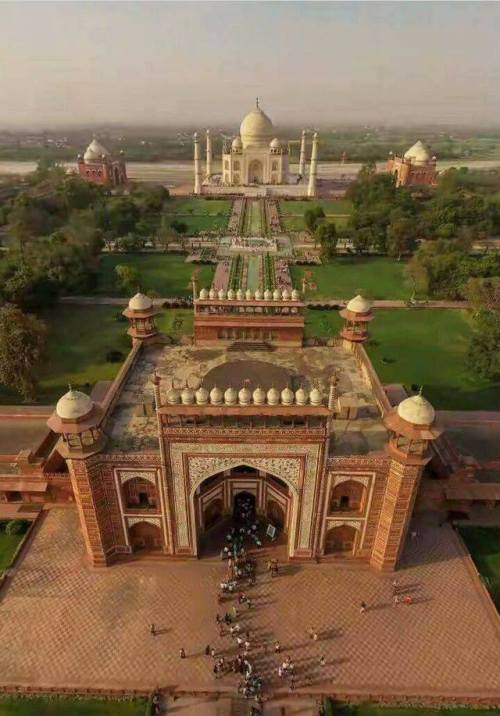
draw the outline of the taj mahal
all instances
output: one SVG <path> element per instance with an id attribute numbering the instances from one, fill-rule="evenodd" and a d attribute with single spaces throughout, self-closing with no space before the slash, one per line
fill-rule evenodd
<path id="1" fill-rule="evenodd" d="M 313 135 L 308 179 L 306 182 L 306 130 L 301 131 L 300 152 L 298 175 L 291 177 L 289 171 L 289 155 L 288 144 L 277 137 L 275 128 L 269 116 L 263 111 L 257 97 L 255 108 L 244 117 L 241 123 L 239 133 L 230 141 L 225 140 L 222 152 L 222 173 L 218 175 L 212 172 L 213 151 L 210 130 L 206 130 L 206 164 L 204 173 L 202 167 L 199 135 L 194 133 L 194 195 L 218 193 L 222 190 L 227 192 L 228 188 L 244 190 L 245 187 L 257 187 L 262 185 L 269 188 L 268 193 L 291 193 L 312 197 L 316 196 L 318 150 L 318 135 L 315 131 Z"/>

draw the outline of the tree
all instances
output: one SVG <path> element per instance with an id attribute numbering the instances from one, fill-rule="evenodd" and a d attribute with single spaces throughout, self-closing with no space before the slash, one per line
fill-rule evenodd
<path id="1" fill-rule="evenodd" d="M 32 315 L 23 313 L 19 308 L 11 304 L 7 304 L 0 308 L 0 381 L 5 385 L 18 391 L 26 401 L 34 400 L 35 396 L 37 380 L 37 372 L 45 350 L 46 340 L 46 329 L 45 324 Z"/>
<path id="2" fill-rule="evenodd" d="M 387 250 L 390 256 L 397 256 L 399 260 L 403 254 L 407 254 L 412 252 L 416 246 L 415 233 L 415 228 L 413 220 L 409 218 L 400 218 L 389 225 L 387 231 Z"/>
<path id="3" fill-rule="evenodd" d="M 500 372 L 500 310 L 488 311 L 482 309 L 476 317 L 475 325 L 475 330 L 472 337 L 467 356 L 467 366 L 471 372 L 487 379 L 495 379 Z"/>
<path id="4" fill-rule="evenodd" d="M 321 248 L 321 253 L 324 258 L 329 259 L 335 255 L 338 238 L 335 225 L 334 223 L 325 222 L 316 227 L 315 234 L 315 238 L 320 242 Z"/>
<path id="5" fill-rule="evenodd" d="M 139 272 L 136 267 L 131 266 L 127 264 L 118 264 L 115 268 L 115 273 L 117 277 L 117 282 L 120 288 L 129 293 L 137 290 L 140 282 L 140 277 Z"/>
<path id="6" fill-rule="evenodd" d="M 478 314 L 481 310 L 492 311 L 500 308 L 500 276 L 494 276 L 490 278 L 473 278 L 469 279 L 465 287 L 465 295 L 475 313 Z"/>
<path id="7" fill-rule="evenodd" d="M 323 209 L 321 206 L 317 206 L 306 210 L 304 214 L 304 221 L 306 226 L 309 231 L 314 232 L 319 221 L 325 218 L 325 214 Z"/>

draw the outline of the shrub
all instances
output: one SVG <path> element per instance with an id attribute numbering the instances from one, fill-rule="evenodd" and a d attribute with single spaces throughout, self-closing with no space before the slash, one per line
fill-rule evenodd
<path id="1" fill-rule="evenodd" d="M 0 521 L 0 532 L 4 532 L 9 521 L 5 519 L 1 520 Z"/>
<path id="2" fill-rule="evenodd" d="M 30 523 L 26 520 L 9 520 L 5 528 L 6 534 L 11 535 L 15 535 L 24 534 L 27 530 Z"/>
<path id="3" fill-rule="evenodd" d="M 124 354 L 119 350 L 114 349 L 109 351 L 108 351 L 106 355 L 106 362 L 115 363 L 122 362 L 124 359 Z"/>

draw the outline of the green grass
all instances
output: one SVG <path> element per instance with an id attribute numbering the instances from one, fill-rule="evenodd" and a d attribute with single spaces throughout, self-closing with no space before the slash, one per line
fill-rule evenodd
<path id="1" fill-rule="evenodd" d="M 1 697 L 0 702 L 0 716 L 6 715 L 19 716 L 145 716 L 146 700 L 138 699 L 123 701 L 113 701 L 93 699 L 78 699 L 61 697 L 49 698 L 45 697 L 29 698 Z"/>
<path id="2" fill-rule="evenodd" d="M 500 384 L 475 377 L 466 369 L 464 364 L 471 334 L 470 316 L 464 311 L 440 309 L 378 310 L 371 326 L 372 339 L 367 346 L 368 353 L 380 378 L 383 383 L 401 383 L 408 387 L 415 384 L 424 386 L 424 393 L 437 409 L 495 410 L 500 403 Z"/>
<path id="3" fill-rule="evenodd" d="M 12 535 L 5 534 L 2 530 L 0 533 L 0 575 L 10 564 L 14 554 L 21 541 L 24 539 L 25 533 L 22 534 Z"/>
<path id="4" fill-rule="evenodd" d="M 294 232 L 305 231 L 306 227 L 303 217 L 286 216 L 281 219 L 283 229 L 287 232 Z M 327 220 L 334 223 L 337 229 L 341 229 L 347 227 L 348 217 L 342 217 L 328 216 Z"/>
<path id="5" fill-rule="evenodd" d="M 210 287 L 215 267 L 211 265 L 204 265 L 198 266 L 185 262 L 185 256 L 174 254 L 130 254 L 116 255 L 101 255 L 99 266 L 97 293 L 108 296 L 125 296 L 129 294 L 118 287 L 116 282 L 115 265 L 124 264 L 137 268 L 140 278 L 140 287 L 143 292 L 153 291 L 162 297 L 173 297 L 188 296 L 192 295 L 191 278 L 193 271 L 197 272 L 198 287 Z"/>
<path id="6" fill-rule="evenodd" d="M 353 206 L 351 201 L 347 199 L 342 199 L 337 201 L 327 200 L 301 201 L 280 200 L 280 211 L 282 216 L 289 215 L 298 215 L 303 216 L 306 210 L 315 208 L 320 205 L 327 216 L 337 214 L 351 214 Z"/>
<path id="7" fill-rule="evenodd" d="M 48 355 L 41 372 L 36 401 L 41 404 L 52 404 L 66 391 L 69 383 L 74 387 L 88 391 L 88 385 L 93 386 L 98 380 L 113 380 L 122 364 L 106 362 L 106 354 L 111 350 L 120 350 L 126 357 L 131 347 L 131 340 L 127 334 L 128 322 L 116 319 L 124 308 L 119 306 L 69 306 L 60 306 L 41 316 L 48 326 Z M 157 317 L 157 324 L 160 330 L 178 339 L 182 334 L 193 334 L 193 312 L 189 309 L 174 309 L 165 311 Z M 0 385 L 0 403 L 11 404 L 22 402 L 20 396 Z"/>
<path id="8" fill-rule="evenodd" d="M 232 203 L 228 200 L 210 200 L 189 198 L 189 199 L 173 197 L 165 204 L 164 213 L 172 218 L 186 223 L 188 227 L 188 234 L 196 234 L 202 231 L 222 231 L 226 229 L 231 208 Z"/>
<path id="9" fill-rule="evenodd" d="M 382 383 L 403 383 L 409 390 L 412 384 L 424 385 L 424 394 L 433 404 L 436 409 L 449 410 L 495 410 L 500 403 L 500 383 L 487 381 L 473 376 L 465 367 L 464 362 L 471 333 L 470 319 L 466 311 L 439 309 L 390 309 L 378 310 L 370 327 L 371 338 L 365 346 Z M 305 337 L 337 335 L 342 325 L 342 320 L 336 311 L 316 310 L 308 309 L 306 313 Z"/>
<path id="10" fill-rule="evenodd" d="M 462 707 L 439 708 L 421 707 L 416 706 L 406 707 L 396 707 L 380 706 L 372 704 L 346 705 L 334 704 L 330 702 L 329 711 L 327 707 L 327 716 L 332 713 L 336 716 L 492 716 L 499 713 L 497 709 L 478 709 Z"/>
<path id="11" fill-rule="evenodd" d="M 496 527 L 487 527 L 465 526 L 459 528 L 459 532 L 469 551 L 473 560 L 487 587 L 499 611 L 500 611 L 500 528 Z"/>
<path id="12" fill-rule="evenodd" d="M 411 294 L 411 290 L 405 281 L 405 262 L 385 257 L 339 257 L 328 263 L 317 266 L 290 266 L 293 286 L 301 286 L 304 270 L 310 275 L 310 281 L 315 285 L 315 289 L 307 289 L 306 300 L 319 300 L 333 298 L 349 299 L 361 290 L 364 295 L 373 299 L 407 299 Z"/>

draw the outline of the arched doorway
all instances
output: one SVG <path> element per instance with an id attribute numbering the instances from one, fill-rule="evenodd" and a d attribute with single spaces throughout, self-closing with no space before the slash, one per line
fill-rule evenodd
<path id="1" fill-rule="evenodd" d="M 158 504 L 157 497 L 156 487 L 154 483 L 141 477 L 132 477 L 123 484 L 122 489 L 123 500 L 127 509 L 133 510 L 156 509 Z"/>
<path id="2" fill-rule="evenodd" d="M 356 542 L 357 530 L 353 527 L 349 525 L 338 525 L 328 530 L 325 537 L 325 547 L 324 551 L 325 555 L 332 554 L 339 554 L 347 556 L 354 553 Z"/>
<path id="3" fill-rule="evenodd" d="M 259 184 L 263 183 L 263 166 L 261 161 L 257 160 L 252 160 L 249 165 L 248 174 L 248 184 Z"/>
<path id="4" fill-rule="evenodd" d="M 207 506 L 204 510 L 203 516 L 204 520 L 204 526 L 205 530 L 210 529 L 219 523 L 223 518 L 223 499 L 213 499 Z"/>
<path id="5" fill-rule="evenodd" d="M 133 552 L 148 552 L 161 551 L 163 546 L 160 527 L 153 523 L 144 520 L 136 523 L 129 527 L 129 539 Z"/>
<path id="6" fill-rule="evenodd" d="M 333 488 L 330 501 L 330 512 L 341 512 L 360 513 L 364 510 L 366 499 L 366 487 L 361 483 L 355 480 L 345 480 Z"/>
<path id="7" fill-rule="evenodd" d="M 235 494 L 233 502 L 233 519 L 238 522 L 255 519 L 256 515 L 256 497 L 252 492 L 242 491 Z"/>

